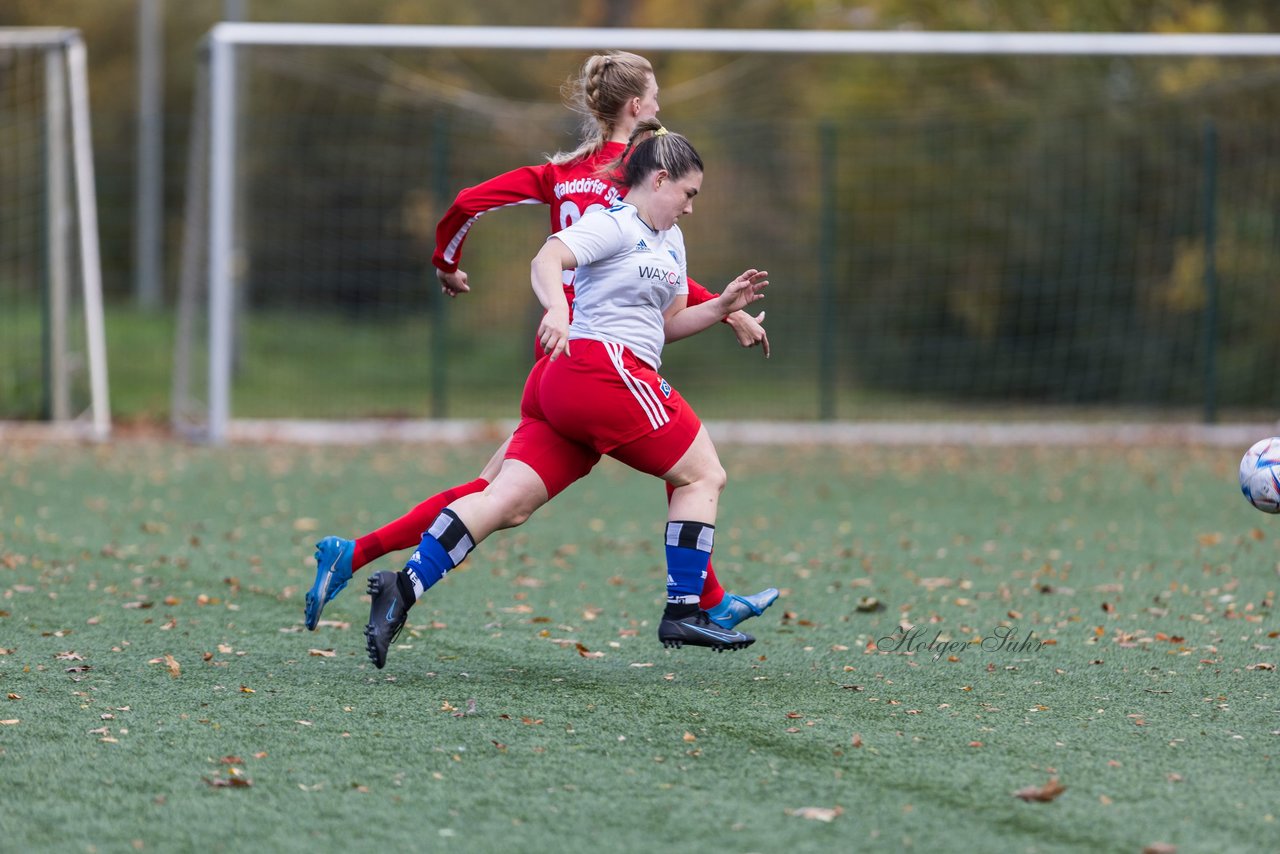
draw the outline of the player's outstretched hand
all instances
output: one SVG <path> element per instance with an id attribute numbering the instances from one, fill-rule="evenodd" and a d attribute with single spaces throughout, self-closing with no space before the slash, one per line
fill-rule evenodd
<path id="1" fill-rule="evenodd" d="M 721 307 L 726 316 L 747 306 L 764 297 L 762 290 L 769 284 L 767 271 L 757 270 L 752 268 L 745 271 L 727 285 L 719 297 Z"/>
<path id="2" fill-rule="evenodd" d="M 557 307 L 549 310 L 544 314 L 537 331 L 538 340 L 543 350 L 553 362 L 562 352 L 568 354 L 569 350 L 568 330 L 569 326 L 567 303 L 563 309 Z"/>
<path id="3" fill-rule="evenodd" d="M 740 345 L 745 348 L 751 348 L 761 344 L 765 358 L 770 358 L 770 347 L 767 332 L 763 325 L 766 314 L 764 310 L 754 317 L 744 311 L 739 310 L 726 317 L 725 321 L 732 329 Z"/>
<path id="4" fill-rule="evenodd" d="M 441 285 L 442 293 L 452 298 L 460 294 L 469 292 L 468 277 L 467 273 L 460 269 L 453 272 L 446 272 L 436 268 L 436 275 Z"/>

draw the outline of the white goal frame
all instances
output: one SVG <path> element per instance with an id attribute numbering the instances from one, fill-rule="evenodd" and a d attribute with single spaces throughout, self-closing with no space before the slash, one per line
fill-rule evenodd
<path id="1" fill-rule="evenodd" d="M 942 54 L 1120 56 L 1280 56 L 1280 35 L 1228 34 L 1022 33 L 1003 32 L 849 31 L 493 27 L 312 24 L 224 23 L 214 26 L 206 38 L 209 55 L 209 186 L 207 204 L 209 343 L 207 422 L 203 439 L 214 444 L 226 443 L 232 432 L 231 394 L 234 322 L 233 273 L 238 252 L 234 233 L 236 155 L 236 50 L 243 46 L 418 48 L 483 48 L 500 50 L 601 49 L 720 52 L 863 54 Z"/>
<path id="2" fill-rule="evenodd" d="M 52 307 L 50 337 L 52 418 L 55 429 L 69 428 L 72 435 L 104 440 L 110 437 L 111 427 L 96 195 L 91 137 L 86 48 L 78 29 L 37 27 L 29 28 L 0 28 L 0 46 L 27 47 L 42 50 L 45 58 L 46 126 L 51 147 L 45 179 L 50 201 L 47 226 Z M 84 418 L 71 410 L 69 382 L 67 310 L 71 273 L 68 262 L 71 255 L 71 192 L 74 196 L 82 289 L 91 404 Z M 29 425 L 5 422 L 4 432 L 15 432 Z"/>

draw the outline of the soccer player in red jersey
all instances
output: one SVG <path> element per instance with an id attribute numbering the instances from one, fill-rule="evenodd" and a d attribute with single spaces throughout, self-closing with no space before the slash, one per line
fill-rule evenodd
<path id="1" fill-rule="evenodd" d="M 583 141 L 575 151 L 557 153 L 547 163 L 515 169 L 462 191 L 439 223 L 433 261 L 443 292 L 453 297 L 469 291 L 468 276 L 459 266 L 462 247 L 471 228 L 484 213 L 515 204 L 548 204 L 552 234 L 578 221 L 586 213 L 611 207 L 625 191 L 606 178 L 605 166 L 617 160 L 637 122 L 654 118 L 658 112 L 658 87 L 650 63 L 641 56 L 620 51 L 589 57 L 573 85 L 572 104 L 584 117 Z M 496 477 L 509 445 L 504 441 L 475 480 L 446 489 L 420 503 L 403 516 L 353 541 L 333 535 L 322 538 L 316 548 L 317 575 L 305 601 L 305 623 L 314 631 L 325 604 L 345 588 L 353 572 L 385 554 L 417 545 L 423 532 L 449 503 L 484 489 Z M 709 565 L 700 603 L 724 627 L 731 628 L 743 620 L 758 615 L 776 599 L 779 592 L 772 587 L 750 596 L 726 593 Z M 761 345 L 767 358 L 770 344 L 762 324 L 764 312 L 754 317 L 739 309 L 724 319 L 743 347 Z M 701 304 L 716 296 L 689 279 L 689 305 Z M 569 306 L 574 303 L 574 272 L 566 270 L 562 281 Z"/>
<path id="2" fill-rule="evenodd" d="M 605 453 L 672 486 L 666 532 L 667 604 L 657 630 L 665 646 L 697 645 L 720 650 L 746 648 L 755 638 L 717 621 L 700 603 L 713 543 L 718 500 L 727 478 L 710 437 L 694 411 L 658 372 L 664 343 L 693 335 L 763 297 L 768 274 L 755 268 L 744 271 L 715 299 L 689 306 L 686 253 L 678 217 L 690 214 L 703 177 L 703 163 L 689 141 L 651 119 L 639 123 L 616 165 L 627 188 L 625 201 L 594 212 L 548 238 L 531 265 L 532 283 L 545 312 L 537 333 L 546 356 L 531 369 L 521 404 L 521 421 L 511 439 L 497 477 L 484 491 L 461 498 L 440 511 L 402 572 L 379 571 L 369 579 L 372 609 L 365 633 L 369 658 L 380 669 L 413 604 L 493 532 L 518 525 L 571 483 L 587 474 Z M 562 279 L 566 270 L 576 270 L 576 301 L 572 321 Z"/>

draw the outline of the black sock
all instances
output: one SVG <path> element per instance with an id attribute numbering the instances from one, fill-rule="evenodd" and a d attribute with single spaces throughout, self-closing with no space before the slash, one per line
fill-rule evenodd
<path id="1" fill-rule="evenodd" d="M 407 569 L 403 569 L 396 573 L 396 580 L 399 593 L 405 602 L 410 606 L 416 603 L 416 596 L 413 583 Z"/>
<path id="2" fill-rule="evenodd" d="M 679 620 L 693 615 L 697 613 L 699 609 L 698 604 L 688 603 L 674 603 L 668 602 L 665 606 L 663 619 Z"/>

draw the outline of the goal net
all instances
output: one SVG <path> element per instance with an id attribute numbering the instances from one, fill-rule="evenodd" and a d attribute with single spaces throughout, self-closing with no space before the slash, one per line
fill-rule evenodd
<path id="1" fill-rule="evenodd" d="M 0 29 L 0 422 L 49 422 L 104 439 L 110 428 L 105 350 L 84 47 L 76 31 L 44 28 Z"/>
<path id="2" fill-rule="evenodd" d="M 235 24 L 212 31 L 192 162 L 173 407 L 178 424 L 220 440 L 240 421 L 266 419 L 514 419 L 539 311 L 528 284 L 528 263 L 549 230 L 546 208 L 528 205 L 494 212 L 475 223 L 462 258 L 473 292 L 450 302 L 439 294 L 430 262 L 436 222 L 461 188 L 575 145 L 578 120 L 559 101 L 559 87 L 591 53 L 614 47 L 643 53 L 655 64 L 664 122 L 692 138 L 708 167 L 694 215 L 683 220 L 692 277 L 716 291 L 748 265 L 770 270 L 772 284 L 764 303 L 773 357 L 739 349 L 727 327 L 667 347 L 662 372 L 711 420 L 1274 420 L 1280 404 L 1279 344 L 1269 333 L 1280 292 L 1280 37 L 514 29 Z"/>

